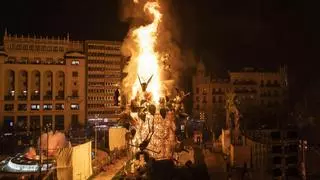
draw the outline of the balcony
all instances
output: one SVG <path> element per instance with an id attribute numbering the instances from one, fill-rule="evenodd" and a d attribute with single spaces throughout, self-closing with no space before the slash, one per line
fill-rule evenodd
<path id="1" fill-rule="evenodd" d="M 234 92 L 237 93 L 244 94 L 257 93 L 257 91 L 255 90 L 241 89 L 235 89 Z"/>
<path id="2" fill-rule="evenodd" d="M 5 104 L 4 109 L 6 111 L 14 111 L 14 105 L 12 104 Z"/>
<path id="3" fill-rule="evenodd" d="M 237 80 L 236 81 L 235 80 L 233 84 L 236 85 L 257 85 L 257 83 L 255 81 L 251 80 L 239 80 L 241 81 Z"/>
<path id="4" fill-rule="evenodd" d="M 65 91 L 58 91 L 58 94 L 55 99 L 58 100 L 64 100 L 65 99 L 64 92 Z"/>
<path id="5" fill-rule="evenodd" d="M 6 95 L 5 97 L 4 95 L 4 100 L 7 101 L 13 101 L 14 100 L 14 96 L 10 95 Z"/>
<path id="6" fill-rule="evenodd" d="M 58 100 L 64 100 L 66 98 L 63 96 L 56 96 L 55 99 Z"/>
<path id="7" fill-rule="evenodd" d="M 19 95 L 18 98 L 18 100 L 22 101 L 26 101 L 27 99 L 27 95 Z"/>
<path id="8" fill-rule="evenodd" d="M 72 100 L 76 100 L 79 99 L 79 96 L 68 96 L 68 98 Z"/>
<path id="9" fill-rule="evenodd" d="M 27 104 L 19 104 L 18 107 L 18 111 L 27 111 Z"/>
<path id="10" fill-rule="evenodd" d="M 55 106 L 55 110 L 64 110 L 64 104 L 56 104 Z"/>
<path id="11" fill-rule="evenodd" d="M 216 95 L 216 94 L 220 95 L 224 94 L 224 91 L 220 90 L 221 91 L 212 91 L 212 95 Z"/>
<path id="12" fill-rule="evenodd" d="M 280 87 L 280 84 L 279 83 L 275 83 L 271 84 L 271 83 L 268 84 L 269 83 L 265 84 L 264 88 L 265 87 Z"/>
<path id="13" fill-rule="evenodd" d="M 44 97 L 43 95 L 43 100 L 52 100 L 52 95 L 45 95 Z"/>
<path id="14" fill-rule="evenodd" d="M 45 95 L 43 96 L 43 100 L 52 100 L 52 91 L 47 91 Z"/>
<path id="15" fill-rule="evenodd" d="M 34 94 L 31 96 L 31 100 L 34 100 L 39 101 L 40 99 L 40 95 L 38 94 Z"/>

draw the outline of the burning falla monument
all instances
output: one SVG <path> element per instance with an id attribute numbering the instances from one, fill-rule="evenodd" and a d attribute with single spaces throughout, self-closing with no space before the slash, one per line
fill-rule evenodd
<path id="1" fill-rule="evenodd" d="M 159 30 L 163 15 L 162 15 L 159 1 L 144 0 L 140 2 L 139 0 L 133 0 L 136 6 L 141 8 L 147 17 L 152 19 L 150 24 L 142 25 L 137 28 L 132 28 L 124 44 L 125 52 L 130 55 L 130 61 L 126 69 L 128 74 L 123 82 L 123 89 L 130 100 L 126 109 L 123 113 L 120 122 L 131 132 L 127 134 L 128 143 L 135 154 L 134 160 L 130 163 L 128 172 L 134 173 L 138 169 L 145 168 L 149 158 L 157 160 L 172 159 L 178 142 L 176 136 L 176 127 L 175 123 L 178 118 L 185 118 L 188 116 L 184 111 L 183 101 L 188 94 L 176 88 L 176 96 L 172 98 L 174 83 L 174 79 L 167 76 L 170 73 L 168 53 L 161 53 L 157 51 L 157 48 L 160 34 Z"/>

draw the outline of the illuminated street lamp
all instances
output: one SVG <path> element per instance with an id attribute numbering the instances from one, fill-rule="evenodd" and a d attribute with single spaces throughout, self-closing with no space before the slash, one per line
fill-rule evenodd
<path id="1" fill-rule="evenodd" d="M 299 140 L 299 149 L 300 149 L 302 153 L 301 168 L 302 179 L 305 180 L 306 180 L 306 171 L 305 156 L 305 151 L 308 149 L 307 142 L 306 140 Z"/>

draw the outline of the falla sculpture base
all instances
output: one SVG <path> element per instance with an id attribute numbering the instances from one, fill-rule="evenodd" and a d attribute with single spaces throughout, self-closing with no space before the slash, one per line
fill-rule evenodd
<path id="1" fill-rule="evenodd" d="M 129 131 L 126 136 L 129 145 L 133 154 L 132 159 L 128 161 L 121 171 L 116 175 L 117 177 L 136 178 L 149 179 L 152 175 L 152 169 L 153 169 L 159 166 L 173 170 L 175 168 L 174 153 L 183 149 L 177 140 L 176 133 L 176 120 L 180 118 L 185 118 L 188 116 L 184 111 L 183 101 L 190 93 L 186 94 L 178 89 L 176 89 L 177 95 L 173 98 L 165 97 L 161 97 L 158 103 L 152 102 L 152 94 L 146 90 L 153 76 L 150 77 L 147 82 L 141 82 L 139 75 L 138 77 L 141 87 L 141 93 L 138 93 L 131 101 L 130 105 L 120 118 L 119 122 L 126 127 Z"/>

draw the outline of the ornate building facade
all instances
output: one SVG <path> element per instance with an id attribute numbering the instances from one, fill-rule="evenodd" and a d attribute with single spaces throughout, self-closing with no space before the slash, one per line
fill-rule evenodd
<path id="1" fill-rule="evenodd" d="M 232 92 L 236 94 L 236 101 L 240 104 L 249 107 L 258 106 L 265 107 L 265 109 L 270 109 L 275 108 L 284 103 L 286 96 L 287 87 L 286 68 L 281 68 L 277 71 L 264 71 L 251 68 L 245 68 L 241 71 L 228 71 L 228 79 L 219 79 L 206 75 L 206 70 L 204 65 L 201 61 L 197 66 L 196 74 L 193 78 L 193 114 L 195 118 L 206 121 L 209 125 L 213 126 L 217 117 L 225 114 L 225 104 L 226 100 L 225 93 Z"/>
<path id="2" fill-rule="evenodd" d="M 62 38 L 58 37 L 54 38 L 30 36 L 24 37 L 25 36 L 10 35 L 5 31 L 3 42 L 3 47 L 0 53 L 0 74 L 3 79 L 0 82 L 0 126 L 4 129 L 14 129 L 18 131 L 38 131 L 47 124 L 57 130 L 67 130 L 73 124 L 85 124 L 86 103 L 85 92 L 85 56 L 83 52 L 83 43 L 70 40 L 69 36 Z"/>
<path id="3" fill-rule="evenodd" d="M 116 120 L 120 112 L 120 87 L 122 78 L 123 60 L 120 50 L 122 43 L 113 41 L 103 41 L 89 40 L 85 42 L 85 51 L 87 55 L 87 112 L 88 120 L 100 119 L 109 120 Z"/>

